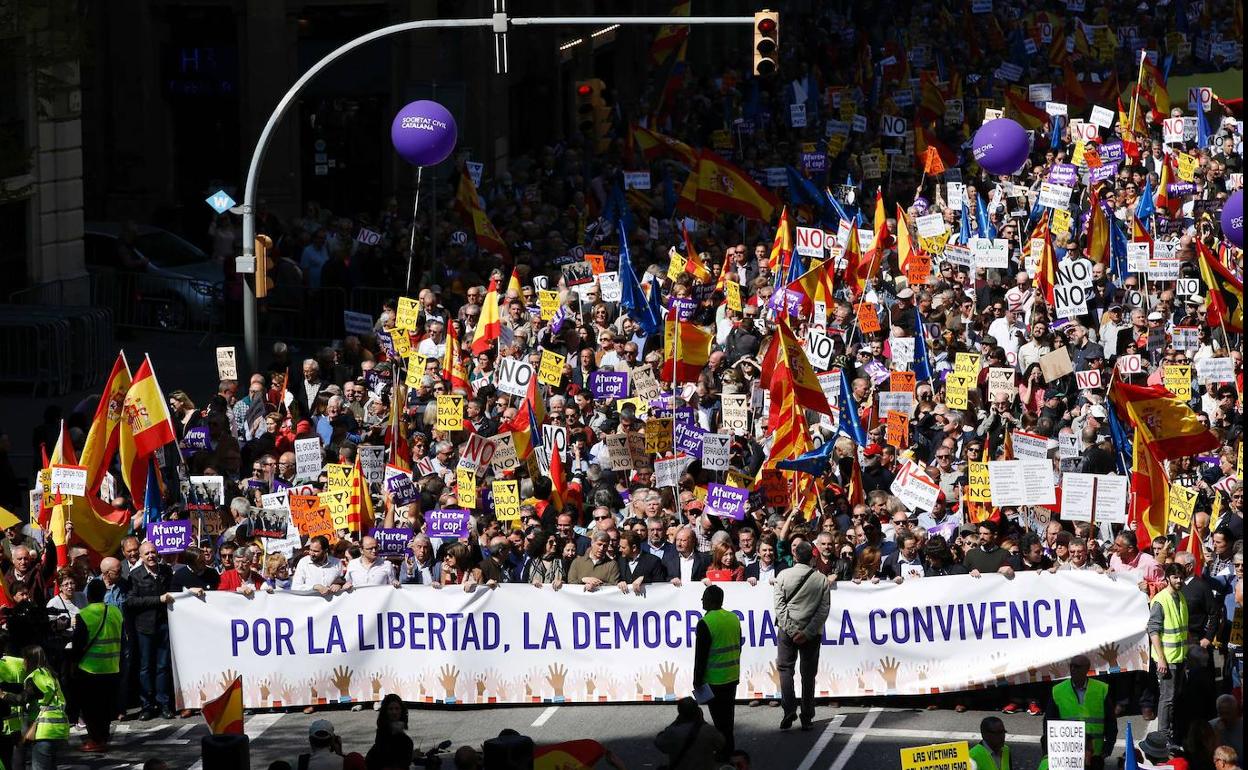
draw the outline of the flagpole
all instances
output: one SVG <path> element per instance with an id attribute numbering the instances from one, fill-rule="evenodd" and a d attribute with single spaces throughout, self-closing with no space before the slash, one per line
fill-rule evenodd
<path id="1" fill-rule="evenodd" d="M 1134 137 L 1134 130 L 1138 108 L 1138 101 L 1141 89 L 1141 85 L 1147 53 L 1146 49 L 1141 49 L 1139 67 L 1138 67 L 1136 84 L 1132 94 L 1132 102 L 1128 129 Z"/>
<path id="2" fill-rule="evenodd" d="M 411 287 L 412 264 L 413 264 L 419 202 L 423 166 L 417 166 L 416 184 L 412 217 L 412 227 L 409 240 L 409 253 L 407 262 L 407 266 L 405 286 L 405 294 L 410 293 Z"/>

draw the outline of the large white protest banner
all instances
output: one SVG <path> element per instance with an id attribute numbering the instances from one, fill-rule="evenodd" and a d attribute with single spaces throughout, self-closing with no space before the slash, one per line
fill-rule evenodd
<path id="1" fill-rule="evenodd" d="M 560 590 L 507 585 L 470 592 L 421 586 L 359 588 L 327 600 L 316 594 L 209 592 L 203 600 L 182 593 L 170 607 L 170 632 L 178 707 L 196 707 L 217 694 L 225 671 L 242 675 L 245 705 L 250 708 L 334 702 L 372 702 L 393 691 L 410 702 L 475 703 L 671 701 L 692 691 L 695 628 L 701 616 L 702 585 L 649 586 L 644 596 L 610 590 L 588 593 L 569 585 Z M 1145 664 L 1146 598 L 1131 581 L 1085 571 L 1004 576 L 923 578 L 899 584 L 839 584 L 825 628 L 818 680 L 820 697 L 945 692 L 998 683 L 1038 681 L 1036 671 L 1086 653 L 1097 671 L 1138 669 Z M 725 604 L 744 620 L 739 698 L 772 697 L 776 688 L 768 674 L 776 658 L 771 586 L 724 582 Z M 489 684 L 482 695 L 475 685 L 480 678 Z"/>

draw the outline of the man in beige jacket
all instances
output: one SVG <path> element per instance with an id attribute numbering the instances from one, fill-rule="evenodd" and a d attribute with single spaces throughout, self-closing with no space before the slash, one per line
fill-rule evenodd
<path id="1" fill-rule="evenodd" d="M 815 682 L 824 624 L 830 611 L 830 585 L 812 565 L 813 547 L 803 540 L 794 549 L 795 565 L 776 576 L 774 588 L 776 625 L 778 633 L 777 666 L 781 680 L 782 730 L 789 729 L 798 716 L 794 685 L 794 670 L 799 658 L 802 689 L 800 718 L 803 731 L 811 729 L 815 711 Z"/>

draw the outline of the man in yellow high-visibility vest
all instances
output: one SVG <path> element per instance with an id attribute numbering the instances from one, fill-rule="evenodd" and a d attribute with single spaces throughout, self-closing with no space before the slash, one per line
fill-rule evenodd
<path id="1" fill-rule="evenodd" d="M 697 700 L 706 702 L 714 727 L 726 738 L 720 761 L 726 761 L 734 748 L 735 702 L 740 673 L 740 656 L 742 637 L 740 621 L 735 613 L 723 609 L 724 593 L 720 586 L 712 584 L 704 590 L 702 602 L 705 613 L 696 626 L 693 683 Z M 705 700 L 708 688 L 710 698 Z"/>
<path id="2" fill-rule="evenodd" d="M 117 607 L 104 602 L 106 588 L 103 581 L 89 582 L 86 591 L 87 604 L 75 619 L 72 648 L 78 662 L 72 683 L 88 733 L 80 750 L 89 753 L 105 752 L 108 743 L 111 720 L 118 710 L 116 698 L 120 683 L 123 624 L 123 612 Z"/>
<path id="3" fill-rule="evenodd" d="M 969 757 L 975 764 L 976 770 L 1011 770 L 1011 748 L 1006 742 L 1006 727 L 999 717 L 991 716 L 983 719 L 980 726 L 982 741 L 970 748 Z"/>
<path id="4" fill-rule="evenodd" d="M 1045 722 L 1052 720 L 1077 721 L 1084 723 L 1086 736 L 1090 744 L 1093 759 L 1088 765 L 1089 770 L 1098 770 L 1104 766 L 1104 760 L 1113 750 L 1117 737 L 1117 722 L 1114 711 L 1114 703 L 1108 684 L 1090 677 L 1091 663 L 1086 655 L 1078 654 L 1069 661 L 1070 678 L 1057 684 L 1052 690 L 1045 714 Z M 1041 732 L 1043 742 L 1047 726 Z"/>
<path id="5" fill-rule="evenodd" d="M 1166 586 L 1155 595 L 1150 604 L 1150 615 L 1146 628 L 1149 638 L 1152 658 L 1157 672 L 1159 688 L 1157 714 L 1158 730 L 1171 744 L 1175 743 L 1173 732 L 1175 704 L 1180 697 L 1188 652 L 1189 613 L 1186 600 L 1181 590 L 1185 574 L 1184 566 L 1172 562 L 1164 567 Z"/>

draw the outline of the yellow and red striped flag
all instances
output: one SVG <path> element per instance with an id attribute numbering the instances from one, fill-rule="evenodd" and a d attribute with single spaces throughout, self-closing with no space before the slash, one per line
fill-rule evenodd
<path id="1" fill-rule="evenodd" d="M 244 734 L 244 715 L 241 674 L 231 682 L 220 696 L 203 704 L 202 714 L 213 735 Z"/>
<path id="2" fill-rule="evenodd" d="M 491 278 L 488 290 L 484 299 L 471 344 L 471 350 L 474 355 L 478 355 L 487 351 L 501 335 L 501 323 L 499 309 L 498 278 Z M 452 325 L 448 323 L 448 329 Z"/>

